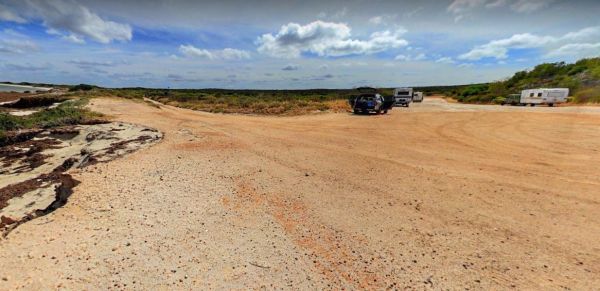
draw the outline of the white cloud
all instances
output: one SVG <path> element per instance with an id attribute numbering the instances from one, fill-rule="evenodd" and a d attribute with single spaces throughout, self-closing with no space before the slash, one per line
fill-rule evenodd
<path id="1" fill-rule="evenodd" d="M 508 53 L 510 49 L 543 48 L 548 50 L 577 41 L 588 41 L 597 39 L 600 35 L 600 27 L 590 27 L 574 32 L 568 33 L 561 37 L 549 36 L 541 36 L 529 33 L 517 34 L 505 39 L 495 40 L 483 45 L 477 46 L 468 52 L 457 57 L 462 60 L 479 60 L 485 58 L 494 58 L 500 60 L 508 58 Z M 586 44 L 584 42 L 579 44 Z"/>
<path id="2" fill-rule="evenodd" d="M 74 34 L 70 34 L 66 36 L 61 37 L 65 40 L 75 43 L 80 44 L 84 44 L 85 42 L 85 40 L 81 37 Z"/>
<path id="3" fill-rule="evenodd" d="M 209 51 L 205 49 L 200 49 L 195 47 L 191 45 L 182 45 L 179 47 L 179 51 L 184 55 L 190 57 L 198 57 L 212 59 L 214 58 L 212 53 Z"/>
<path id="4" fill-rule="evenodd" d="M 217 55 L 221 58 L 227 60 L 232 60 L 249 59 L 250 55 L 247 51 L 230 48 L 226 48 L 217 53 Z"/>
<path id="5" fill-rule="evenodd" d="M 571 56 L 582 57 L 596 57 L 600 56 L 600 42 L 596 43 L 575 43 L 567 44 L 549 52 L 549 53 L 544 56 L 548 58 L 551 57 Z"/>
<path id="6" fill-rule="evenodd" d="M 77 42 L 82 42 L 85 37 L 101 43 L 109 43 L 113 41 L 129 41 L 132 37 L 132 28 L 128 25 L 106 20 L 91 11 L 86 7 L 72 0 L 28 0 L 24 2 L 27 10 L 25 13 L 33 19 L 41 19 L 43 23 L 48 29 L 56 34 L 64 35 L 65 39 Z"/>
<path id="7" fill-rule="evenodd" d="M 290 23 L 281 27 L 279 31 L 276 35 L 270 34 L 265 34 L 258 38 L 257 43 L 259 52 L 276 57 L 292 58 L 296 58 L 300 57 L 302 53 L 311 53 L 321 56 L 343 56 L 355 54 L 371 54 L 387 50 L 393 48 L 397 48 L 408 45 L 407 41 L 400 37 L 406 32 L 403 28 L 395 31 L 381 31 L 371 34 L 369 40 L 359 40 L 351 38 L 351 28 L 347 25 L 343 23 L 339 23 L 316 21 L 303 26 L 295 23 Z"/>
<path id="8" fill-rule="evenodd" d="M 419 61 L 427 59 L 427 58 L 426 54 L 422 53 L 420 53 L 415 56 L 403 54 L 397 55 L 394 59 L 398 61 Z"/>
<path id="9" fill-rule="evenodd" d="M 454 64 L 455 62 L 452 58 L 448 57 L 442 57 L 440 58 L 435 61 L 436 63 L 449 64 Z"/>
<path id="10" fill-rule="evenodd" d="M 205 49 L 201 49 L 188 44 L 189 45 L 181 45 L 178 50 L 184 55 L 188 57 L 197 57 L 211 59 L 235 60 L 248 59 L 250 58 L 250 54 L 247 51 L 230 48 L 226 48 L 222 50 L 216 50 L 210 51 Z"/>

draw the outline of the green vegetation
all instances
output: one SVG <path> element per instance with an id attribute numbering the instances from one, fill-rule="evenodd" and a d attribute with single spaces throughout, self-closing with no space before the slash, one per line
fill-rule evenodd
<path id="1" fill-rule="evenodd" d="M 515 73 L 512 77 L 504 81 L 485 84 L 476 84 L 448 90 L 442 93 L 456 98 L 459 102 L 471 103 L 499 103 L 510 94 L 517 93 L 524 89 L 544 87 L 554 87 L 569 88 L 573 97 L 572 102 L 577 103 L 600 103 L 600 58 L 593 58 L 589 59 L 583 59 L 571 64 L 567 64 L 563 62 L 540 64 L 530 71 L 523 71 Z"/>
<path id="2" fill-rule="evenodd" d="M 226 113 L 290 115 L 324 111 L 343 111 L 348 110 L 347 99 L 350 95 L 357 94 L 356 90 L 340 90 L 322 89 L 300 90 L 239 90 L 217 89 L 168 89 L 123 88 L 121 89 L 102 89 L 94 90 L 91 96 L 113 96 L 132 99 L 148 98 L 165 104 L 197 110 L 218 113 Z"/>
<path id="3" fill-rule="evenodd" d="M 23 129 L 40 128 L 49 128 L 66 125 L 84 124 L 99 119 L 100 115 L 83 108 L 87 101 L 84 99 L 67 101 L 52 109 L 45 109 L 27 116 L 14 116 L 0 111 L 0 141 L 2 141 L 8 131 Z"/>
<path id="4" fill-rule="evenodd" d="M 85 84 L 80 84 L 70 87 L 69 90 L 70 92 L 79 91 L 89 91 L 97 87 L 94 87 L 96 86 Z"/>

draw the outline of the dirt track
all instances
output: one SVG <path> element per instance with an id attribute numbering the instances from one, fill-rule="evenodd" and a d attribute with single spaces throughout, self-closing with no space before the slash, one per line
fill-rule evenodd
<path id="1" fill-rule="evenodd" d="M 70 289 L 135 288 L 139 289 L 250 288 L 320 289 L 324 288 L 417 289 L 595 289 L 600 283 L 600 107 L 520 108 L 450 104 L 431 98 L 422 104 L 396 109 L 386 116 L 354 116 L 350 114 L 329 114 L 295 117 L 261 117 L 209 114 L 168 107 L 158 109 L 145 104 L 113 99 L 95 99 L 92 107 L 119 120 L 155 127 L 166 134 L 160 144 L 107 164 L 99 164 L 72 175 L 81 182 L 65 207 L 21 226 L 0 242 L 0 289 L 44 289 L 60 286 Z"/>

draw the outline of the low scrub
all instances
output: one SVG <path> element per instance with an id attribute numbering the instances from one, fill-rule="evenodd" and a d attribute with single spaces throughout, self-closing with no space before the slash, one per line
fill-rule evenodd
<path id="1" fill-rule="evenodd" d="M 97 96 L 112 96 L 131 99 L 137 99 L 148 98 L 161 103 L 196 110 L 218 113 L 230 113 L 276 115 L 295 115 L 327 111 L 332 112 L 346 111 L 350 109 L 346 101 L 349 96 L 357 93 L 353 90 L 337 90 L 323 89 L 301 90 L 238 90 L 216 89 L 170 89 L 122 88 L 124 89 L 96 89 L 85 93 L 88 97 Z"/>
<path id="2" fill-rule="evenodd" d="M 581 90 L 576 93 L 573 98 L 573 102 L 576 103 L 600 103 L 600 86 L 594 86 L 596 87 L 586 88 Z"/>
<path id="3" fill-rule="evenodd" d="M 70 125 L 92 123 L 100 119 L 101 115 L 83 108 L 86 101 L 84 100 L 80 100 L 76 101 L 67 101 L 52 109 L 45 109 L 27 116 L 14 116 L 7 113 L 0 113 L 0 143 L 6 137 L 8 132 L 11 131 L 23 129 L 44 128 L 49 128 L 67 125 Z"/>

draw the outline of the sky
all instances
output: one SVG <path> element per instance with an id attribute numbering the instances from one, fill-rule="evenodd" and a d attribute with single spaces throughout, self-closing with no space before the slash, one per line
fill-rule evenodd
<path id="1" fill-rule="evenodd" d="M 109 87 L 292 89 L 313 88 L 350 88 L 360 86 L 390 87 L 463 84 L 495 81 L 507 78 L 517 71 L 529 69 L 543 62 L 573 62 L 581 58 L 600 56 L 600 0 L 428 0 L 416 1 L 388 0 L 314 1 L 168 0 L 131 1 L 127 0 L 0 0 L 0 81 L 70 84 L 86 83 Z"/>

